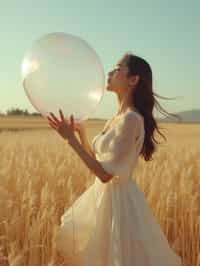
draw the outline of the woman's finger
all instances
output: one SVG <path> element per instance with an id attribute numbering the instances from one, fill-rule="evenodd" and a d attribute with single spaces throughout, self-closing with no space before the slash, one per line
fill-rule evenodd
<path id="1" fill-rule="evenodd" d="M 54 121 L 48 116 L 47 115 L 47 119 L 52 122 Z"/>
<path id="2" fill-rule="evenodd" d="M 61 123 L 60 122 L 55 115 L 51 112 L 50 113 L 50 114 L 57 123 Z"/>
<path id="3" fill-rule="evenodd" d="M 73 131 L 75 130 L 74 123 L 74 119 L 72 114 L 70 117 L 70 118 Z"/>
<path id="4" fill-rule="evenodd" d="M 59 109 L 60 116 L 62 121 L 64 122 L 64 116 L 61 109 Z"/>
<path id="5" fill-rule="evenodd" d="M 50 126 L 56 130 L 57 130 L 57 127 L 54 123 L 50 122 L 49 121 Z"/>
<path id="6" fill-rule="evenodd" d="M 53 120 L 48 116 L 47 117 L 48 120 L 56 125 L 55 121 Z"/>

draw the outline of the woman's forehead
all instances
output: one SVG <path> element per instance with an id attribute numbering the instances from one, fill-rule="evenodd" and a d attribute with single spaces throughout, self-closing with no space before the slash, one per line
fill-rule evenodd
<path id="1" fill-rule="evenodd" d="M 123 59 L 123 60 L 118 61 L 116 65 L 124 68 L 127 68 L 127 61 Z"/>
<path id="2" fill-rule="evenodd" d="M 118 66 L 122 66 L 126 65 L 125 62 L 121 61 L 119 61 L 115 64 Z"/>
<path id="3" fill-rule="evenodd" d="M 118 66 L 119 64 L 125 66 L 123 65 L 127 65 L 127 58 L 125 57 L 126 58 L 121 58 L 117 63 Z"/>

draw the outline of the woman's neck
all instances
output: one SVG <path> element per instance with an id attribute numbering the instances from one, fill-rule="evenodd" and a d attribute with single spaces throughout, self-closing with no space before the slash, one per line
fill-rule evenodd
<path id="1" fill-rule="evenodd" d="M 133 100 L 130 94 L 131 93 L 128 93 L 124 95 L 119 95 L 118 93 L 117 97 L 118 95 L 118 100 L 119 108 L 117 114 L 117 115 L 120 114 L 124 113 L 128 110 L 126 109 L 136 110 L 136 109 L 133 104 Z"/>
<path id="2" fill-rule="evenodd" d="M 136 108 L 133 104 L 133 103 L 128 102 L 130 103 L 125 102 L 127 103 L 122 102 L 120 105 L 119 109 L 117 113 L 117 116 L 119 114 L 123 114 L 124 113 L 128 110 L 138 111 L 137 110 Z"/>

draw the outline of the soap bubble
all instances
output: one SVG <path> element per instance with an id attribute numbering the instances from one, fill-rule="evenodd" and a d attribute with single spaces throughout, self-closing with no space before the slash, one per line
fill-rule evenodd
<path id="1" fill-rule="evenodd" d="M 105 77 L 103 68 L 99 58 L 94 49 L 89 46 L 87 42 L 78 37 L 69 34 L 57 32 L 59 33 L 51 33 L 44 36 L 36 41 L 31 48 L 25 55 L 22 64 L 22 76 L 23 86 L 27 96 L 34 107 L 45 117 L 52 111 L 59 118 L 59 108 L 63 111 L 64 117 L 68 119 L 71 114 L 73 114 L 75 121 L 86 120 L 90 114 L 93 114 L 103 95 L 105 87 Z"/>

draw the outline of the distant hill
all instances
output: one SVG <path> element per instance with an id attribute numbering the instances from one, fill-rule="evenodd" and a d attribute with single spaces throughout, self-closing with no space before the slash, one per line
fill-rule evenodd
<path id="1" fill-rule="evenodd" d="M 167 116 L 162 118 L 158 117 L 156 117 L 156 120 L 160 122 L 168 122 L 185 123 L 200 123 L 200 109 L 191 109 L 193 110 L 189 110 L 176 113 L 171 112 L 172 113 L 179 116 L 180 118 L 180 120 L 177 118 L 173 116 Z M 93 119 L 89 119 L 89 121 L 105 121 L 108 119 L 94 118 Z M 170 114 L 170 111 L 168 111 L 169 112 Z"/>
<path id="2" fill-rule="evenodd" d="M 179 121 L 177 117 L 171 116 L 172 115 L 162 118 L 158 118 L 157 120 L 161 122 L 171 122 L 188 123 L 200 123 L 200 109 L 191 109 L 193 110 L 184 111 L 176 113 L 173 113 L 179 116 L 181 120 Z"/>

